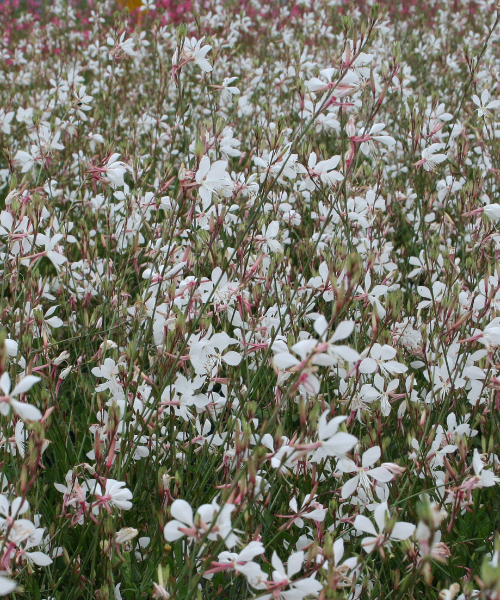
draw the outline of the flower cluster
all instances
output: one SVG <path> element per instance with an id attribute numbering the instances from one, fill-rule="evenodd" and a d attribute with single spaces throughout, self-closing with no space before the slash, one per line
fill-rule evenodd
<path id="1" fill-rule="evenodd" d="M 498 411 L 500 407 L 500 183 L 499 12 L 492 0 L 445 2 L 379 4 L 338 0 L 259 1 L 129 0 L 94 1 L 1 2 L 0 129 L 0 594 L 44 598 L 131 598 L 337 600 L 398 597 L 499 598 L 497 522 L 500 475 Z"/>

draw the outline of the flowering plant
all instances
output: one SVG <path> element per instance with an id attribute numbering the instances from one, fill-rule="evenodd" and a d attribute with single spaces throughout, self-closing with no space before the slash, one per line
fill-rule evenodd
<path id="1" fill-rule="evenodd" d="M 0 595 L 15 598 L 130 600 L 138 598 L 331 600 L 437 598 L 500 599 L 498 524 L 500 369 L 499 96 L 499 8 L 490 0 L 421 3 L 326 0 L 271 1 L 133 0 L 26 2 L 0 2 L 0 287 Z"/>

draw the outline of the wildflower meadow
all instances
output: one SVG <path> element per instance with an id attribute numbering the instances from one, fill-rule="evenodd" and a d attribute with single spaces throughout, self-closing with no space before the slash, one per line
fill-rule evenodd
<path id="1" fill-rule="evenodd" d="M 310 0 L 2 0 L 0 14 L 0 595 L 13 599 L 48 600 L 387 600 L 500 600 L 500 7 L 490 0 L 369 1 Z"/>

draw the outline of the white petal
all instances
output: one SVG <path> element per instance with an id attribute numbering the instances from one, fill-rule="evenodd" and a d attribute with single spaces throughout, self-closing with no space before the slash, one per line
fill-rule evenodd
<path id="1" fill-rule="evenodd" d="M 366 358 L 364 359 L 363 359 L 359 366 L 359 372 L 364 374 L 368 374 L 373 373 L 377 370 L 377 363 L 374 359 L 370 358 Z"/>
<path id="2" fill-rule="evenodd" d="M 315 167 L 317 160 L 317 156 L 315 152 L 312 152 L 308 160 L 308 167 L 312 169 L 313 168 Z"/>
<path id="3" fill-rule="evenodd" d="M 300 571 L 304 558 L 304 552 L 302 551 L 291 554 L 288 560 L 287 569 L 287 573 L 289 578 L 291 578 Z"/>
<path id="4" fill-rule="evenodd" d="M 11 510 L 11 514 L 17 518 L 18 516 L 23 514 L 29 510 L 29 503 L 25 498 L 24 501 L 21 497 L 17 497 L 12 501 Z"/>
<path id="5" fill-rule="evenodd" d="M 344 553 L 344 545 L 343 538 L 339 538 L 334 542 L 333 547 L 335 565 L 337 565 L 342 558 Z"/>
<path id="6" fill-rule="evenodd" d="M 42 419 L 42 414 L 39 409 L 32 405 L 25 403 L 20 402 L 12 398 L 10 403 L 14 411 L 24 420 L 34 421 L 38 421 Z"/>
<path id="7" fill-rule="evenodd" d="M 4 596 L 12 592 L 16 587 L 16 582 L 12 580 L 2 576 L 0 576 L 0 596 Z"/>
<path id="8" fill-rule="evenodd" d="M 319 422 L 319 435 L 320 439 L 324 440 L 334 435 L 337 431 L 340 424 L 348 418 L 345 416 L 337 416 L 333 418 L 327 423 L 327 417 L 330 413 L 330 411 L 326 409 L 321 416 Z"/>
<path id="9" fill-rule="evenodd" d="M 242 356 L 238 353 L 234 351 L 231 351 L 226 353 L 223 357 L 224 362 L 230 366 L 234 366 L 239 365 L 242 359 Z"/>
<path id="10" fill-rule="evenodd" d="M 36 376 L 29 375 L 24 377 L 14 389 L 10 395 L 15 396 L 26 392 L 36 383 L 42 379 Z"/>
<path id="11" fill-rule="evenodd" d="M 405 540 L 412 535 L 415 529 L 415 525 L 407 522 L 397 522 L 395 525 L 391 534 L 391 539 L 400 540 L 400 541 Z"/>
<path id="12" fill-rule="evenodd" d="M 359 355 L 357 351 L 345 345 L 341 345 L 332 347 L 332 352 L 339 356 L 343 359 L 349 362 L 355 362 L 359 360 Z"/>
<path id="13" fill-rule="evenodd" d="M 262 542 L 256 541 L 251 541 L 239 554 L 239 560 L 243 562 L 244 561 L 248 561 L 254 558 L 260 554 L 264 554 L 265 550 L 264 546 L 263 546 Z"/>
<path id="14" fill-rule="evenodd" d="M 51 565 L 53 561 L 49 556 L 42 552 L 38 551 L 34 552 L 26 552 L 26 556 L 33 562 L 38 566 L 46 566 Z"/>
<path id="15" fill-rule="evenodd" d="M 274 550 L 272 557 L 272 564 L 273 568 L 281 574 L 285 575 L 285 571 L 284 566 L 282 562 L 275 551 Z"/>
<path id="16" fill-rule="evenodd" d="M 433 162 L 437 164 L 442 162 L 446 160 L 447 159 L 447 155 L 445 154 L 434 154 L 431 159 Z"/>
<path id="17" fill-rule="evenodd" d="M 171 515 L 176 519 L 192 527 L 194 523 L 193 518 L 193 513 L 192 509 L 190 505 L 187 501 L 180 499 L 176 499 L 173 503 L 171 507 Z"/>
<path id="18" fill-rule="evenodd" d="M 199 58 L 195 60 L 195 63 L 205 72 L 210 72 L 214 69 L 213 68 L 207 59 L 203 58 Z"/>
<path id="19" fill-rule="evenodd" d="M 388 511 L 387 502 L 383 502 L 377 506 L 374 512 L 374 517 L 380 532 L 385 531 L 385 520 L 388 515 Z"/>
<path id="20" fill-rule="evenodd" d="M 198 170 L 196 173 L 196 182 L 200 184 L 210 170 L 210 159 L 206 156 L 204 156 L 200 161 Z"/>
<path id="21" fill-rule="evenodd" d="M 396 361 L 387 361 L 384 366 L 387 370 L 393 373 L 403 373 L 407 371 L 408 367 L 405 365 Z"/>
<path id="22" fill-rule="evenodd" d="M 334 358 L 325 354 L 317 354 L 312 358 L 312 362 L 314 365 L 327 366 L 333 366 L 337 364 L 337 360 Z"/>
<path id="23" fill-rule="evenodd" d="M 8 500 L 5 496 L 1 495 L 0 496 L 0 514 L 4 515 L 5 517 L 9 517 L 10 507 L 9 501 Z"/>
<path id="24" fill-rule="evenodd" d="M 362 544 L 363 549 L 368 553 L 370 553 L 376 546 L 378 539 L 377 537 L 367 537 L 363 539 Z"/>
<path id="25" fill-rule="evenodd" d="M 341 498 L 344 499 L 349 498 L 356 490 L 358 486 L 359 478 L 359 476 L 355 476 L 346 482 L 343 486 L 341 492 Z"/>
<path id="26" fill-rule="evenodd" d="M 55 316 L 48 319 L 45 321 L 50 327 L 57 328 L 61 327 L 63 324 L 63 322 L 59 317 Z"/>
<path id="27" fill-rule="evenodd" d="M 279 353 L 274 356 L 274 363 L 278 369 L 287 369 L 293 366 L 300 364 L 300 360 L 299 362 L 294 356 L 289 353 Z"/>
<path id="28" fill-rule="evenodd" d="M 354 522 L 354 526 L 356 529 L 365 533 L 372 534 L 376 536 L 377 534 L 376 530 L 373 524 L 366 516 L 362 515 L 357 515 Z"/>
<path id="29" fill-rule="evenodd" d="M 265 237 L 267 238 L 265 239 L 271 239 L 276 238 L 279 232 L 279 223 L 278 221 L 274 221 L 270 223 L 270 224 L 267 228 Z"/>
<path id="30" fill-rule="evenodd" d="M 385 483 L 391 481 L 393 478 L 393 474 L 389 470 L 384 467 L 377 467 L 368 471 L 367 470 L 367 474 L 374 478 L 377 481 Z"/>
<path id="31" fill-rule="evenodd" d="M 315 320 L 314 324 L 314 328 L 317 334 L 322 338 L 328 329 L 328 323 L 323 315 L 321 315 Z"/>
<path id="32" fill-rule="evenodd" d="M 167 523 L 164 528 L 164 536 L 167 542 L 175 541 L 183 537 L 185 534 L 179 531 L 179 527 L 183 527 L 185 525 L 178 521 L 174 520 Z"/>
<path id="33" fill-rule="evenodd" d="M 330 439 L 323 443 L 324 448 L 330 455 L 341 456 L 350 451 L 358 441 L 356 437 L 352 435 L 345 432 L 341 432 L 336 434 Z"/>
<path id="34" fill-rule="evenodd" d="M 345 339 L 350 336 L 354 329 L 355 325 L 355 321 L 342 321 L 337 327 L 330 341 L 330 343 Z"/>
<path id="35" fill-rule="evenodd" d="M 0 387 L 4 393 L 6 395 L 10 395 L 9 394 L 11 387 L 11 380 L 9 375 L 8 372 L 4 372 L 0 378 Z"/>
<path id="36" fill-rule="evenodd" d="M 381 450 L 379 446 L 376 446 L 369 449 L 363 454 L 362 459 L 362 466 L 364 469 L 369 467 L 373 465 L 380 458 L 381 454 Z"/>

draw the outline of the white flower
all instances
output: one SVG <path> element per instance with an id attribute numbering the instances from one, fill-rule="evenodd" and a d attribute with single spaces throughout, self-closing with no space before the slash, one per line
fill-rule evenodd
<path id="1" fill-rule="evenodd" d="M 14 157 L 14 163 L 21 166 L 23 173 L 28 172 L 36 163 L 41 164 L 44 158 L 48 157 L 52 150 L 61 150 L 65 147 L 58 141 L 62 131 L 58 131 L 52 136 L 49 126 L 41 125 L 37 131 L 30 134 L 30 139 L 35 143 L 31 145 L 29 153 L 24 151 L 19 150 Z"/>
<path id="2" fill-rule="evenodd" d="M 447 196 L 454 193 L 458 191 L 462 188 L 466 181 L 463 177 L 458 180 L 453 176 L 449 175 L 445 179 L 438 182 L 436 187 L 438 191 L 438 198 L 440 202 L 444 201 Z"/>
<path id="3" fill-rule="evenodd" d="M 272 582 L 262 581 L 254 587 L 258 589 L 273 588 L 274 593 L 259 596 L 260 600 L 270 600 L 273 598 L 282 598 L 288 600 L 301 600 L 307 596 L 317 596 L 322 589 L 322 584 L 315 580 L 314 576 L 307 578 L 292 581 L 292 578 L 301 570 L 305 555 L 303 551 L 298 551 L 289 556 L 286 569 L 275 551 L 273 552 L 272 563 L 274 570 L 272 574 Z M 290 590 L 277 595 L 278 592 L 277 587 L 281 589 L 290 585 Z"/>
<path id="4" fill-rule="evenodd" d="M 327 340 L 328 324 L 324 316 L 320 315 L 314 322 L 314 328 L 320 337 L 321 342 L 326 345 L 326 353 L 337 361 L 340 359 L 350 362 L 356 362 L 359 358 L 358 352 L 348 346 L 334 343 L 345 339 L 350 336 L 354 329 L 355 325 L 354 321 L 343 321 L 339 323 L 335 331 L 331 337 Z"/>
<path id="5" fill-rule="evenodd" d="M 224 363 L 230 366 L 236 366 L 240 364 L 242 357 L 238 352 L 231 351 L 223 353 L 229 345 L 237 344 L 238 340 L 229 337 L 226 332 L 216 333 L 210 338 L 200 340 L 192 344 L 189 355 L 195 371 L 198 375 L 203 375 L 212 377 L 216 377 L 220 366 Z"/>
<path id="6" fill-rule="evenodd" d="M 202 303 L 211 302 L 216 305 L 225 304 L 232 304 L 234 296 L 239 292 L 239 282 L 230 282 L 226 273 L 223 273 L 221 267 L 216 267 L 212 272 L 210 281 L 205 280 L 200 284 L 201 299 Z"/>
<path id="7" fill-rule="evenodd" d="M 335 359 L 315 350 L 318 345 L 318 341 L 312 338 L 311 339 L 303 340 L 293 345 L 290 349 L 300 356 L 302 360 L 299 360 L 288 351 L 287 346 L 283 342 L 273 344 L 272 349 L 277 353 L 274 357 L 273 362 L 275 367 L 282 371 L 293 372 L 297 372 L 299 375 L 298 381 L 300 390 L 304 393 L 310 395 L 317 395 L 320 390 L 320 381 L 316 375 L 317 365 L 328 366 L 332 366 L 336 363 Z"/>
<path id="8" fill-rule="evenodd" d="M 365 140 L 360 144 L 360 150 L 367 156 L 373 155 L 375 151 L 374 141 L 385 145 L 390 148 L 396 144 L 396 140 L 391 136 L 384 133 L 385 123 L 379 123 L 372 126 L 369 132 L 365 134 L 365 128 L 361 128 L 358 133 L 358 137 Z"/>
<path id="9" fill-rule="evenodd" d="M 24 548 L 25 552 L 24 553 L 28 561 L 38 566 L 49 566 L 53 561 L 48 554 L 38 550 L 32 551 L 27 551 L 28 548 L 32 548 L 43 544 L 43 540 L 44 528 L 35 528 L 34 526 L 31 534 L 26 541 Z"/>
<path id="10" fill-rule="evenodd" d="M 344 553 L 344 541 L 342 537 L 338 537 L 333 544 L 333 560 L 336 572 L 342 575 L 342 579 L 352 585 L 353 581 L 351 580 L 355 578 L 355 572 L 349 578 L 348 573 L 355 569 L 358 561 L 358 557 L 353 557 L 346 559 L 340 566 L 339 564 L 343 557 Z M 325 560 L 322 561 L 321 566 L 325 571 L 328 571 L 329 563 Z M 318 559 L 324 559 L 322 556 L 318 556 Z"/>
<path id="11" fill-rule="evenodd" d="M 327 510 L 323 505 L 315 501 L 314 496 L 311 500 L 311 495 L 307 493 L 301 506 L 300 511 L 299 510 L 296 498 L 292 498 L 289 502 L 289 506 L 290 510 L 298 515 L 297 517 L 293 519 L 294 524 L 300 528 L 304 527 L 303 517 L 318 522 L 322 522 L 325 518 Z"/>
<path id="12" fill-rule="evenodd" d="M 107 44 L 113 48 L 110 55 L 116 54 L 118 57 L 121 53 L 125 53 L 130 56 L 134 56 L 137 54 L 134 50 L 134 40 L 131 38 L 125 39 L 126 32 L 123 32 L 117 42 L 110 37 L 107 38 Z"/>
<path id="13" fill-rule="evenodd" d="M 30 150 L 30 153 L 24 151 L 18 150 L 14 158 L 14 163 L 22 167 L 22 173 L 26 173 L 33 167 L 36 162 L 41 162 L 41 157 L 38 150 L 37 146 L 33 145 Z"/>
<path id="14" fill-rule="evenodd" d="M 20 106 L 17 111 L 16 116 L 16 120 L 20 123 L 24 123 L 29 126 L 33 125 L 32 117 L 33 119 L 34 110 L 32 107 L 24 108 Z"/>
<path id="15" fill-rule="evenodd" d="M 312 152 L 308 160 L 308 172 L 309 176 L 305 179 L 300 189 L 306 189 L 313 192 L 316 187 L 313 179 L 319 179 L 323 183 L 331 187 L 336 183 L 344 179 L 343 175 L 338 171 L 335 170 L 340 161 L 340 156 L 337 155 L 327 160 L 317 162 L 317 156 L 315 152 Z"/>
<path id="16" fill-rule="evenodd" d="M 485 346 L 489 353 L 500 346 L 500 318 L 497 317 L 490 322 L 482 331 L 476 328 L 474 336 L 459 341 L 462 343 L 474 341 L 478 341 Z M 471 367 L 475 369 L 479 367 Z"/>
<path id="17" fill-rule="evenodd" d="M 2 211 L 0 214 L 0 236 L 8 236 L 9 238 L 13 238 L 17 241 L 10 241 L 11 247 L 11 253 L 14 255 L 29 253 L 32 247 L 32 242 L 34 238 L 32 234 L 33 228 L 27 216 L 23 217 L 21 221 L 16 224 L 12 215 L 6 211 Z M 25 264 L 29 264 L 28 260 Z"/>
<path id="18" fill-rule="evenodd" d="M 6 496 L 0 494 L 0 516 L 0 526 L 5 527 L 7 521 L 9 520 L 15 519 L 29 510 L 29 504 L 27 500 L 20 497 L 15 498 L 11 503 Z"/>
<path id="19" fill-rule="evenodd" d="M 500 218 L 500 204 L 494 203 L 490 204 L 483 207 L 483 211 L 486 216 L 491 220 L 494 222 L 498 221 Z"/>
<path id="20" fill-rule="evenodd" d="M 64 235 L 59 233 L 51 236 L 50 230 L 46 230 L 44 234 L 38 234 L 35 241 L 35 245 L 44 245 L 44 253 L 57 269 L 68 260 L 62 253 L 56 251 L 55 249 L 60 241 L 64 238 Z"/>
<path id="21" fill-rule="evenodd" d="M 376 506 L 374 513 L 374 519 L 380 532 L 377 532 L 371 521 L 365 515 L 357 515 L 354 522 L 354 526 L 357 530 L 370 535 L 362 540 L 362 546 L 368 554 L 375 549 L 387 544 L 391 541 L 401 541 L 405 540 L 411 536 L 416 528 L 413 524 L 406 522 L 396 522 L 390 532 L 386 532 L 386 520 L 390 517 L 386 501 Z"/>
<path id="22" fill-rule="evenodd" d="M 461 216 L 471 216 L 483 213 L 492 221 L 495 223 L 500 219 L 500 204 L 496 203 L 492 203 L 479 208 L 467 213 L 465 213 Z"/>
<path id="23" fill-rule="evenodd" d="M 417 306 L 417 310 L 424 308 L 430 307 L 433 303 L 438 303 L 442 300 L 445 293 L 447 289 L 446 285 L 438 281 L 435 281 L 432 286 L 432 292 L 425 286 L 418 286 L 417 290 L 420 296 L 427 299 L 420 302 Z"/>
<path id="24" fill-rule="evenodd" d="M 226 547 L 231 548 L 237 543 L 238 538 L 232 531 L 230 516 L 235 507 L 233 504 L 226 503 L 222 508 L 214 501 L 210 504 L 204 504 L 198 508 L 196 523 L 193 515 L 193 511 L 189 503 L 181 499 L 176 499 L 171 506 L 171 515 L 175 518 L 164 526 L 164 534 L 165 538 L 168 542 L 177 540 L 186 535 L 191 539 L 197 539 L 206 534 L 209 540 L 215 540 L 220 537 L 224 540 Z"/>
<path id="25" fill-rule="evenodd" d="M 193 61 L 205 72 L 211 72 L 213 68 L 205 57 L 208 52 L 213 48 L 209 45 L 201 46 L 205 38 L 203 37 L 197 41 L 195 37 L 191 38 L 186 38 L 183 47 L 183 55 L 187 61 Z"/>
<path id="26" fill-rule="evenodd" d="M 94 495 L 98 498 L 98 502 L 93 509 L 94 514 L 98 514 L 100 504 L 116 506 L 119 509 L 124 510 L 128 510 L 132 508 L 132 502 L 129 501 L 134 497 L 131 491 L 125 487 L 125 482 L 121 482 L 111 479 L 107 479 L 106 482 L 104 495 L 102 493 L 101 486 L 97 484 L 94 491 Z"/>
<path id="27" fill-rule="evenodd" d="M 487 487 L 491 487 L 500 482 L 500 477 L 495 476 L 494 472 L 488 469 L 484 469 L 485 465 L 482 455 L 478 451 L 477 449 L 474 449 L 473 461 L 472 463 L 477 482 L 474 487 L 480 488 Z"/>
<path id="28" fill-rule="evenodd" d="M 252 541 L 238 553 L 226 551 L 219 554 L 218 559 L 218 563 L 215 563 L 213 571 L 218 571 L 217 567 L 230 568 L 239 573 L 242 573 L 250 584 L 257 582 L 265 576 L 259 565 L 252 559 L 266 551 L 261 541 Z"/>
<path id="29" fill-rule="evenodd" d="M 360 299 L 367 300 L 370 304 L 376 308 L 377 314 L 380 319 L 384 318 L 386 314 L 386 310 L 379 300 L 380 297 L 386 295 L 389 288 L 385 285 L 376 285 L 370 290 L 372 283 L 371 275 L 368 271 L 365 276 L 365 285 L 364 289 L 360 284 L 356 291 L 358 295 L 354 299 Z"/>
<path id="30" fill-rule="evenodd" d="M 374 378 L 374 387 L 379 393 L 380 406 L 382 414 L 385 416 L 389 415 L 391 411 L 391 406 L 389 398 L 392 394 L 393 395 L 399 384 L 399 380 L 395 379 L 391 381 L 386 384 L 386 380 L 377 373 Z"/>
<path id="31" fill-rule="evenodd" d="M 90 111 L 92 107 L 88 104 L 93 100 L 93 97 L 86 94 L 86 86 L 81 86 L 77 94 L 75 92 L 74 107 L 70 112 L 76 112 L 79 117 L 84 121 L 87 121 L 87 117 L 83 111 Z"/>
<path id="32" fill-rule="evenodd" d="M 374 373 L 379 369 L 384 374 L 389 373 L 394 375 L 406 372 L 408 368 L 407 366 L 392 359 L 396 356 L 396 350 L 387 344 L 381 345 L 377 342 L 371 348 L 369 357 L 363 358 L 359 366 L 360 373 L 368 374 L 369 373 Z"/>
<path id="33" fill-rule="evenodd" d="M 341 458 L 338 464 L 338 469 L 344 473 L 357 473 L 354 477 L 350 479 L 343 485 L 341 493 L 342 499 L 346 499 L 352 495 L 361 483 L 368 497 L 372 500 L 372 484 L 368 478 L 369 476 L 378 482 L 387 483 L 393 479 L 393 475 L 389 469 L 383 466 L 371 469 L 370 467 L 378 461 L 381 455 L 381 450 L 379 446 L 374 446 L 362 454 L 362 466 L 358 467 L 351 459 Z"/>
<path id="34" fill-rule="evenodd" d="M 267 227 L 264 225 L 262 229 L 262 235 L 255 241 L 260 242 L 262 239 L 262 251 L 267 254 L 276 253 L 283 253 L 283 248 L 281 244 L 278 240 L 279 230 L 279 221 L 272 221 Z"/>
<path id="35" fill-rule="evenodd" d="M 318 425 L 318 436 L 319 440 L 317 444 L 318 448 L 312 458 L 312 462 L 317 462 L 326 457 L 336 457 L 340 458 L 345 457 L 348 452 L 353 448 L 358 441 L 356 437 L 346 432 L 338 432 L 338 427 L 348 417 L 342 416 L 333 417 L 328 423 L 327 418 L 331 411 L 327 410 L 321 415 Z"/>
<path id="36" fill-rule="evenodd" d="M 496 100 L 490 101 L 490 95 L 489 91 L 485 89 L 482 93 L 480 99 L 477 95 L 473 95 L 472 98 L 473 102 L 480 108 L 476 109 L 479 117 L 491 117 L 490 109 L 495 109 L 500 107 L 500 100 Z"/>
<path id="37" fill-rule="evenodd" d="M 108 160 L 106 164 L 103 168 L 104 175 L 113 186 L 117 187 L 121 187 L 125 184 L 124 180 L 124 176 L 127 170 L 128 170 L 128 166 L 123 162 L 118 160 L 121 154 L 117 153 L 113 153 Z"/>
<path id="38" fill-rule="evenodd" d="M 221 95 L 221 100 L 224 102 L 229 102 L 232 98 L 233 95 L 240 94 L 240 91 L 238 87 L 229 85 L 238 79 L 238 77 L 225 77 L 220 87 Z"/>
<path id="39" fill-rule="evenodd" d="M 447 155 L 438 153 L 439 150 L 443 149 L 446 145 L 439 143 L 435 143 L 430 146 L 426 148 L 422 152 L 422 159 L 413 166 L 423 166 L 426 171 L 432 171 L 436 168 L 437 164 L 441 163 L 447 159 Z"/>
<path id="40" fill-rule="evenodd" d="M 36 383 L 42 379 L 32 375 L 26 375 L 12 391 L 10 391 L 11 385 L 10 375 L 5 371 L 0 378 L 0 389 L 3 393 L 3 396 L 0 396 L 0 413 L 4 415 L 8 415 L 11 407 L 23 420 L 38 421 L 42 418 L 42 413 L 36 407 L 26 403 L 20 402 L 13 397 L 25 393 Z"/>
<path id="41" fill-rule="evenodd" d="M 219 192 L 225 197 L 231 197 L 233 188 L 233 182 L 226 170 L 228 164 L 227 161 L 219 160 L 215 162 L 211 165 L 210 160 L 208 156 L 204 156 L 201 160 L 195 178 L 196 182 L 200 185 L 199 192 L 203 205 L 204 210 L 209 206 L 212 200 L 212 195 Z"/>
<path id="42" fill-rule="evenodd" d="M 254 163 L 263 170 L 260 176 L 261 183 L 265 181 L 268 173 L 276 177 L 279 184 L 285 184 L 283 177 L 293 180 L 296 179 L 298 173 L 306 173 L 307 171 L 304 166 L 297 162 L 298 158 L 298 154 L 291 154 L 291 144 L 287 144 L 283 149 L 276 149 L 268 153 L 266 159 L 257 156 L 253 157 Z"/>
<path id="43" fill-rule="evenodd" d="M 233 130 L 229 127 L 225 127 L 221 134 L 221 137 L 219 142 L 220 146 L 220 150 L 224 155 L 232 157 L 238 157 L 242 155 L 241 151 L 237 148 L 242 144 L 239 140 L 233 137 Z M 242 184 L 244 181 L 244 175 L 243 174 Z M 253 178 L 257 177 L 254 173 Z"/>
<path id="44" fill-rule="evenodd" d="M 115 538 L 115 542 L 119 544 L 125 544 L 136 537 L 138 534 L 138 530 L 130 527 L 126 527 L 119 530 L 116 534 Z"/>
<path id="45" fill-rule="evenodd" d="M 108 388 L 115 396 L 121 388 L 121 387 L 117 380 L 119 373 L 119 367 L 124 363 L 116 363 L 112 358 L 106 358 L 100 367 L 94 367 L 91 372 L 97 377 L 103 378 L 107 380 L 106 382 L 101 384 L 95 388 L 98 392 L 107 390 Z"/>
<path id="46" fill-rule="evenodd" d="M 0 109 L 0 128 L 3 133 L 7 134 L 11 134 L 11 126 L 10 124 L 14 117 L 15 113 L 16 112 L 12 111 L 6 113 L 4 109 Z"/>
<path id="47" fill-rule="evenodd" d="M 161 398 L 162 404 L 173 406 L 176 414 L 185 420 L 189 420 L 190 416 L 188 411 L 188 407 L 194 406 L 198 409 L 202 409 L 209 404 L 209 400 L 208 395 L 196 392 L 204 385 L 205 378 L 198 375 L 192 380 L 188 380 L 184 375 L 178 373 L 175 383 L 171 386 L 167 386 L 163 392 Z M 195 425 L 200 426 L 197 420 Z"/>
<path id="48" fill-rule="evenodd" d="M 351 70 L 347 71 L 343 77 L 338 81 L 331 81 L 340 75 L 337 69 L 331 68 L 321 70 L 319 74 L 328 80 L 328 84 L 315 77 L 305 82 L 306 87 L 312 92 L 317 92 L 329 90 L 333 90 L 333 96 L 336 98 L 342 98 L 352 94 L 359 86 L 360 80 L 357 74 Z"/>

